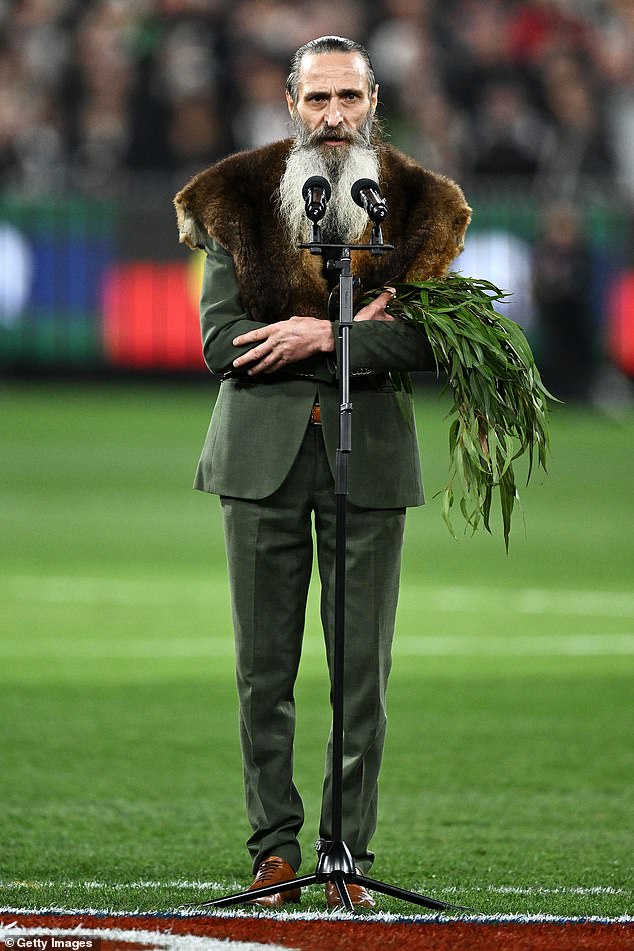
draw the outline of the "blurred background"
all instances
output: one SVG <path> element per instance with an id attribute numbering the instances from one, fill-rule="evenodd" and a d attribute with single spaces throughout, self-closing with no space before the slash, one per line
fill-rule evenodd
<path id="1" fill-rule="evenodd" d="M 320 0 L 31 0 L 0 0 L 0 368 L 12 376 L 32 372 L 203 374 L 197 318 L 201 257 L 179 248 L 171 199 L 189 176 L 228 153 L 285 137 L 289 130 L 283 88 L 291 53 L 308 39 L 332 32 L 357 38 L 369 48 L 380 84 L 381 113 L 390 141 L 427 166 L 461 182 L 475 211 L 466 248 L 457 266 L 464 274 L 486 277 L 513 293 L 506 310 L 527 332 L 548 385 L 563 399 L 618 411 L 631 402 L 634 359 L 634 3 L 629 0 Z"/>
<path id="2" fill-rule="evenodd" d="M 509 558 L 505 555 L 496 501 L 492 539 L 483 532 L 453 541 L 441 519 L 439 493 L 447 479 L 447 409 L 431 374 L 419 375 L 416 404 L 428 505 L 408 513 L 379 834 L 380 878 L 402 882 L 482 910 L 586 915 L 631 914 L 634 769 L 630 716 L 634 646 L 632 471 L 634 452 L 634 0 L 76 0 L 0 0 L 0 852 L 0 907 L 166 909 L 195 898 L 191 883 L 230 882 L 247 873 L 232 658 L 231 620 L 219 505 L 189 488 L 218 386 L 201 362 L 198 312 L 202 255 L 179 246 L 172 197 L 191 175 L 232 151 L 260 145 L 289 134 L 283 91 L 290 55 L 306 40 L 332 32 L 355 37 L 369 47 L 380 83 L 380 111 L 390 142 L 461 183 L 475 212 L 458 268 L 513 292 L 505 311 L 525 328 L 549 388 L 565 403 L 552 406 L 552 460 L 526 487 L 523 467 Z M 317 825 L 324 749 L 330 718 L 317 591 L 311 592 L 298 696 L 297 778 L 306 800 L 305 853 L 310 855 Z"/>

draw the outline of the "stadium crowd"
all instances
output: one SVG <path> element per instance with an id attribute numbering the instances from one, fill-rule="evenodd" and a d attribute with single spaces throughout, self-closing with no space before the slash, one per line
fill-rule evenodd
<path id="1" fill-rule="evenodd" d="M 266 143 L 286 135 L 288 118 L 281 93 L 290 54 L 308 38 L 328 33 L 354 36 L 367 45 L 373 57 L 391 140 L 429 167 L 442 170 L 472 188 L 505 179 L 571 197 L 579 187 L 620 192 L 634 200 L 634 5 L 632 0 L 348 0 L 322 0 L 318 4 L 301 0 L 0 0 L 0 188 L 39 194 L 68 188 L 90 194 L 111 193 L 141 176 L 167 175 L 178 185 L 192 172 L 229 152 Z"/>
<path id="2" fill-rule="evenodd" d="M 380 84 L 380 115 L 388 139 L 424 165 L 458 180 L 474 205 L 502 208 L 503 223 L 478 236 L 475 219 L 460 267 L 513 289 L 512 314 L 535 337 L 546 381 L 564 398 L 593 400 L 614 318 L 608 291 L 613 274 L 625 274 L 619 314 L 625 349 L 631 348 L 630 277 L 634 209 L 634 0 L 345 0 L 62 0 L 0 0 L 0 198 L 16 201 L 80 196 L 114 201 L 118 206 L 162 209 L 169 220 L 172 194 L 193 174 L 226 154 L 284 138 L 290 131 L 283 91 L 290 56 L 305 40 L 330 33 L 353 37 L 369 48 Z M 534 217 L 536 232 L 528 237 L 517 219 L 520 204 Z M 600 207 L 604 224 L 588 233 L 588 217 Z"/>

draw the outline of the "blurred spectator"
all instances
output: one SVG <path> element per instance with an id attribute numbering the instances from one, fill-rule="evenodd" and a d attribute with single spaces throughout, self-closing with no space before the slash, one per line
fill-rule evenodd
<path id="1" fill-rule="evenodd" d="M 240 149 L 257 147 L 288 136 L 289 132 L 289 114 L 284 100 L 280 94 L 286 80 L 287 70 L 276 63 L 252 53 L 240 60 L 240 67 L 235 71 L 240 80 L 239 85 L 242 103 L 236 110 L 231 123 L 231 128 L 236 146 Z"/>
<path id="2" fill-rule="evenodd" d="M 148 20 L 137 24 L 134 39 L 138 60 L 135 81 L 128 103 L 128 135 L 127 164 L 131 170 L 169 175 L 171 182 L 181 182 L 231 150 L 232 140 L 220 107 L 225 87 L 225 69 L 219 50 L 221 43 L 221 27 L 214 16 L 208 16 L 202 3 L 179 3 L 187 8 L 178 17 Z M 172 10 L 176 3 L 162 4 Z"/>
<path id="3" fill-rule="evenodd" d="M 134 73 L 129 46 L 123 39 L 131 23 L 131 17 L 128 6 L 114 0 L 101 0 L 86 11 L 79 22 L 75 36 L 74 65 L 77 71 L 77 85 L 74 91 L 73 114 L 72 165 L 73 179 L 85 191 L 97 194 L 109 193 L 111 184 L 116 180 L 125 158 L 128 140 L 127 110 Z"/>
<path id="4" fill-rule="evenodd" d="M 307 0 L 253 0 L 235 3 L 229 18 L 230 30 L 233 37 L 235 54 L 244 44 L 287 67 L 290 55 L 305 42 L 317 36 L 335 34 L 349 36 L 365 35 L 365 9 L 368 5 L 355 0 L 346 0 L 345 4 L 337 0 L 322 0 L 318 3 Z"/>
<path id="5" fill-rule="evenodd" d="M 397 126 L 390 122 L 390 130 L 395 134 L 401 147 L 426 167 L 463 182 L 465 177 L 465 162 L 469 130 L 464 114 L 455 107 L 440 88 L 429 88 L 422 90 L 413 84 L 412 89 L 420 89 L 420 94 L 412 98 L 411 107 L 408 113 L 408 122 Z M 421 87 L 424 83 L 424 77 L 420 82 Z"/>
<path id="6" fill-rule="evenodd" d="M 461 113 L 448 98 L 443 85 L 440 61 L 442 54 L 439 38 L 439 22 L 435 14 L 435 4 L 428 0 L 385 0 L 383 15 L 370 32 L 369 41 L 374 67 L 380 83 L 380 104 L 390 119 L 385 131 L 395 144 L 426 166 L 458 179 L 461 173 L 459 162 L 464 122 Z"/>
<path id="7" fill-rule="evenodd" d="M 289 121 L 282 94 L 290 56 L 301 44 L 316 36 L 336 33 L 356 38 L 369 48 L 380 86 L 378 115 L 389 115 L 385 136 L 423 164 L 463 183 L 476 213 L 460 268 L 488 277 L 513 292 L 507 313 L 544 344 L 545 375 L 557 393 L 576 400 L 588 397 L 594 375 L 599 321 L 592 308 L 591 263 L 581 224 L 572 208 L 593 201 L 593 229 L 614 259 L 624 242 L 615 221 L 634 209 L 634 0 L 345 0 L 57 0 L 0 0 L 0 198 L 63 196 L 65 192 L 100 198 L 129 198 L 158 214 L 170 215 L 170 195 L 194 173 L 231 152 L 264 144 L 289 134 Z M 31 274 L 27 248 L 11 224 L 0 222 L 5 252 L 22 281 L 0 300 L 0 323 L 14 321 Z M 556 203 L 544 216 L 543 231 L 532 255 L 536 201 Z"/>
<path id="8" fill-rule="evenodd" d="M 575 5 L 562 3 L 561 0 L 531 0 L 516 5 L 516 9 L 510 13 L 507 26 L 509 50 L 512 60 L 517 64 L 538 68 L 545 58 L 558 51 L 591 51 L 593 42 L 593 30 L 590 22 L 584 18 L 583 11 L 574 11 Z"/>
<path id="9" fill-rule="evenodd" d="M 20 187 L 27 192 L 49 192 L 62 188 L 65 183 L 65 115 L 57 93 L 60 77 L 68 55 L 69 35 L 63 20 L 71 7 L 71 3 L 55 3 L 50 0 L 22 0 L 5 12 L 3 30 L 0 34 L 0 185 L 12 188 Z"/>
<path id="10" fill-rule="evenodd" d="M 432 4 L 427 0 L 384 0 L 382 18 L 370 32 L 368 42 L 376 75 L 380 80 L 380 97 L 390 114 L 394 109 L 406 114 L 416 95 L 424 96 L 438 87 L 438 77 L 436 65 L 437 48 L 432 30 Z"/>
<path id="11" fill-rule="evenodd" d="M 631 0 L 609 0 L 602 6 L 595 55 L 599 76 L 602 82 L 606 102 L 605 106 L 610 140 L 613 146 L 618 182 L 634 203 L 634 6 Z"/>
<path id="12" fill-rule="evenodd" d="M 469 174 L 468 187 L 510 176 L 552 184 L 552 191 L 570 193 L 584 181 L 618 183 L 634 196 L 634 4 L 629 0 L 590 0 L 582 5 L 554 0 L 323 0 L 137 0 L 16 0 L 0 4 L 0 187 L 45 193 L 69 187 L 93 194 L 114 194 L 141 173 L 142 183 L 159 174 L 175 179 L 236 149 L 261 144 L 287 134 L 287 120 L 278 97 L 291 52 L 308 39 L 327 32 L 354 36 L 369 46 L 381 85 L 380 97 L 389 111 L 391 139 L 432 167 L 454 175 Z"/>
<path id="13" fill-rule="evenodd" d="M 569 204 L 559 203 L 547 208 L 543 214 L 541 235 L 534 248 L 533 273 L 533 295 L 537 305 L 541 355 L 539 363 L 545 383 L 554 395 L 567 401 L 584 401 L 590 398 L 595 380 L 600 357 L 597 339 L 597 323 L 594 306 L 593 267 L 579 212 Z"/>
<path id="14" fill-rule="evenodd" d="M 469 130 L 465 144 L 466 172 L 473 176 L 472 181 L 498 187 L 503 183 L 525 186 L 533 181 L 541 165 L 549 136 L 549 129 L 545 121 L 530 103 L 526 90 L 520 81 L 510 76 L 506 78 L 491 79 L 482 87 L 479 98 L 475 102 Z"/>
<path id="15" fill-rule="evenodd" d="M 439 63 L 443 71 L 443 84 L 450 98 L 469 113 L 476 107 L 484 87 L 500 79 L 507 79 L 512 66 L 507 36 L 508 5 L 498 0 L 483 0 L 477 3 L 472 0 L 457 0 L 443 16 L 443 38 L 448 45 L 443 51 Z"/>
<path id="16" fill-rule="evenodd" d="M 544 159 L 541 171 L 542 181 L 549 194 L 571 199 L 577 195 L 581 187 L 595 191 L 597 187 L 611 187 L 614 166 L 604 117 L 601 111 L 599 92 L 588 78 L 588 71 L 576 57 L 564 53 L 555 55 L 545 61 L 542 78 L 544 99 L 553 123 L 553 132 Z"/>
<path id="17" fill-rule="evenodd" d="M 211 96 L 197 97 L 191 96 L 182 98 L 170 112 L 167 130 L 167 152 L 173 180 L 180 184 L 209 164 L 223 157 L 227 151 L 227 138 L 224 133 L 224 128 L 219 118 L 221 112 L 216 99 Z"/>

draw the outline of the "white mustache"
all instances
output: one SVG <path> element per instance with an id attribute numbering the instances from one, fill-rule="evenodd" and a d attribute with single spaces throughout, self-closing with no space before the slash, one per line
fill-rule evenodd
<path id="1" fill-rule="evenodd" d="M 372 131 L 375 125 L 373 113 L 369 113 L 363 124 L 358 130 L 349 129 L 344 126 L 339 126 L 332 128 L 323 125 L 311 133 L 297 115 L 293 116 L 296 144 L 309 147 L 316 146 L 326 141 L 335 139 L 343 141 L 347 141 L 351 144 L 366 148 L 371 147 L 371 141 Z"/>

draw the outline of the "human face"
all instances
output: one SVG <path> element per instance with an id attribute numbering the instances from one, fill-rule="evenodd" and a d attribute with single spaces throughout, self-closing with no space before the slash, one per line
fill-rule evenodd
<path id="1" fill-rule="evenodd" d="M 289 111 L 293 118 L 299 118 L 309 134 L 324 129 L 333 131 L 333 137 L 321 140 L 326 147 L 343 148 L 348 142 L 340 136 L 347 131 L 358 132 L 377 107 L 378 85 L 370 96 L 365 62 L 358 53 L 333 53 L 306 54 L 301 62 L 297 104 L 286 94 Z"/>

